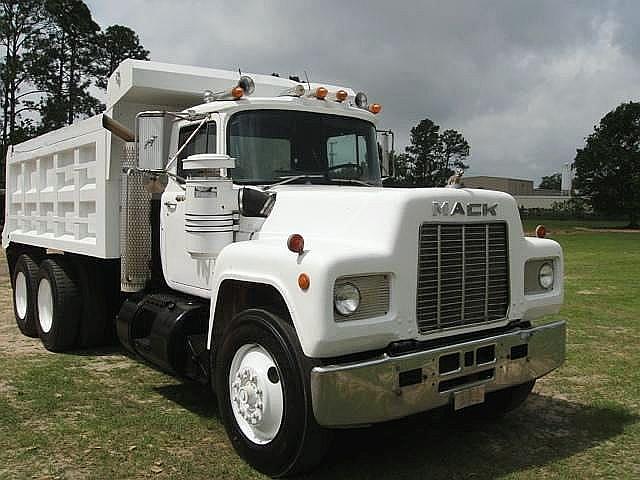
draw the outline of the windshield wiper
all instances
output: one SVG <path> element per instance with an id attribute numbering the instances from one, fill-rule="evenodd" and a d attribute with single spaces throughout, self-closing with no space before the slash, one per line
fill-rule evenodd
<path id="1" fill-rule="evenodd" d="M 350 184 L 359 185 L 370 187 L 376 186 L 372 184 L 361 180 L 355 179 L 335 178 L 329 177 L 325 177 L 327 180 L 335 182 L 341 182 Z"/>
<path id="2" fill-rule="evenodd" d="M 268 190 L 274 187 L 291 183 L 299 180 L 308 179 L 326 179 L 325 175 L 319 175 L 315 174 L 315 175 L 304 174 L 302 175 L 288 176 L 283 178 L 283 180 L 272 184 L 265 187 L 264 190 Z"/>
<path id="3" fill-rule="evenodd" d="M 284 185 L 295 182 L 299 180 L 322 180 L 335 183 L 341 183 L 371 187 L 375 187 L 375 185 L 358 179 L 336 178 L 328 177 L 327 175 L 319 174 L 301 174 L 303 175 L 288 176 L 280 181 L 264 187 L 265 191 L 277 186 Z"/>

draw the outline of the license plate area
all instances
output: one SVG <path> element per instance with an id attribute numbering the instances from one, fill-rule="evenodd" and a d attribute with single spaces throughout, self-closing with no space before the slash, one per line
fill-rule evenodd
<path id="1" fill-rule="evenodd" d="M 455 392 L 454 393 L 454 410 L 458 410 L 475 405 L 483 403 L 485 399 L 485 385 L 479 385 Z"/>

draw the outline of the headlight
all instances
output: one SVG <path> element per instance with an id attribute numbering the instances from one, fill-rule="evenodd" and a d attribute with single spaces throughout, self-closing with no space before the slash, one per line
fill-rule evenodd
<path id="1" fill-rule="evenodd" d="M 538 280 L 541 287 L 546 290 L 550 289 L 554 283 L 554 271 L 552 263 L 547 262 L 541 265 L 538 272 Z"/>
<path id="2" fill-rule="evenodd" d="M 346 316 L 353 315 L 359 307 L 361 298 L 360 296 L 360 292 L 356 286 L 351 283 L 343 283 L 345 284 L 336 285 L 334 291 L 334 302 L 335 308 L 339 314 Z"/>

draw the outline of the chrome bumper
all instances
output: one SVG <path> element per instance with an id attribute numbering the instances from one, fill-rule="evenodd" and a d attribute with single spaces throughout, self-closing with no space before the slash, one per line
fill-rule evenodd
<path id="1" fill-rule="evenodd" d="M 487 393 L 542 377 L 565 362 L 566 322 L 558 321 L 546 325 L 429 350 L 391 357 L 386 354 L 376 359 L 364 362 L 316 367 L 311 372 L 311 387 L 313 408 L 316 419 L 320 425 L 331 427 L 368 424 L 399 418 L 445 405 L 451 402 L 455 392 L 473 386 L 483 384 Z"/>

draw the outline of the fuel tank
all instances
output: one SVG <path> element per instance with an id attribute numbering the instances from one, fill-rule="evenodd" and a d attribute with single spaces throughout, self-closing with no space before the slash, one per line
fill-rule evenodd
<path id="1" fill-rule="evenodd" d="M 124 302 L 117 319 L 117 333 L 120 341 L 126 349 L 168 373 L 197 379 L 207 375 L 208 365 L 205 345 L 209 312 L 209 303 L 174 294 L 157 293 L 130 297 Z"/>

